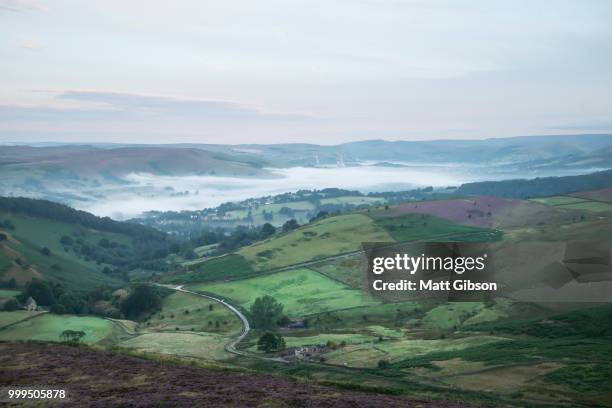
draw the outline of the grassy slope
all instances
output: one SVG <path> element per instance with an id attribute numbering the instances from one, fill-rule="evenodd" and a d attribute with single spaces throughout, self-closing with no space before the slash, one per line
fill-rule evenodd
<path id="1" fill-rule="evenodd" d="M 186 293 L 176 292 L 164 298 L 162 305 L 162 309 L 141 325 L 141 330 L 154 331 L 175 331 L 178 326 L 179 331 L 192 330 L 199 332 L 234 333 L 240 331 L 241 327 L 241 323 L 231 311 L 218 303 L 199 296 Z M 208 310 L 212 304 L 213 310 Z M 216 326 L 215 322 L 219 322 L 219 326 Z"/>
<path id="2" fill-rule="evenodd" d="M 191 289 L 211 292 L 230 299 L 243 307 L 248 309 L 256 298 L 265 295 L 271 295 L 285 306 L 285 311 L 289 316 L 296 317 L 322 312 L 353 307 L 376 304 L 375 300 L 367 294 L 350 288 L 309 269 L 301 268 L 284 272 L 230 282 L 191 285 Z"/>
<path id="3" fill-rule="evenodd" d="M 53 341 L 60 341 L 60 335 L 62 331 L 67 330 L 83 331 L 87 334 L 82 340 L 87 343 L 96 343 L 112 335 L 116 327 L 114 323 L 108 320 L 102 318 L 90 316 L 56 315 L 52 314 L 44 314 L 18 323 L 0 331 L 0 340 L 30 340 Z"/>
<path id="4" fill-rule="evenodd" d="M 361 242 L 388 242 L 393 241 L 387 232 L 374 224 L 370 218 L 360 214 L 350 214 L 327 218 L 305 226 L 286 234 L 241 249 L 238 253 L 253 265 L 256 270 L 262 271 L 299 263 L 361 249 Z"/>
<path id="5" fill-rule="evenodd" d="M 96 245 L 100 239 L 104 238 L 128 245 L 132 240 L 128 237 L 121 234 L 91 230 L 77 225 L 17 214 L 0 213 L 0 219 L 8 219 L 16 226 L 15 230 L 6 232 L 13 238 L 6 244 L 13 251 L 47 279 L 59 281 L 67 287 L 78 290 L 91 289 L 103 283 L 118 283 L 118 281 L 101 273 L 102 267 L 94 262 L 88 262 L 72 252 L 66 252 L 59 241 L 63 235 L 73 236 L 74 231 L 81 233 L 84 240 Z M 17 275 L 18 282 L 21 268 L 12 262 L 15 257 L 7 256 L 5 250 L 3 258 L 11 258 L 11 264 L 6 268 L 6 261 L 4 269 L 0 271 L 0 276 L 7 273 L 11 268 Z M 46 256 L 40 253 L 40 249 L 47 246 L 51 251 L 51 256 Z M 58 265 L 59 269 L 52 268 L 53 265 Z"/>

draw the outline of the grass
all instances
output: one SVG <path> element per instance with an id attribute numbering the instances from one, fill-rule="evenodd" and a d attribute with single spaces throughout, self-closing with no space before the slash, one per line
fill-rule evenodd
<path id="1" fill-rule="evenodd" d="M 241 277 L 251 275 L 254 271 L 250 264 L 241 256 L 237 254 L 230 254 L 224 256 L 207 260 L 192 267 L 193 271 L 188 273 L 176 275 L 172 275 L 165 279 L 166 282 L 188 282 L 209 281 L 224 280 L 224 279 Z"/>
<path id="2" fill-rule="evenodd" d="M 456 302 L 439 305 L 435 307 L 427 312 L 422 320 L 422 324 L 425 328 L 443 331 L 454 330 L 461 326 L 463 322 L 479 314 L 484 308 L 484 304 L 479 302 Z"/>
<path id="3" fill-rule="evenodd" d="M 42 312 L 33 312 L 22 310 L 6 312 L 0 312 L 0 328 L 40 314 Z"/>
<path id="4" fill-rule="evenodd" d="M 204 291 L 216 294 L 230 299 L 247 310 L 256 298 L 265 295 L 270 295 L 283 304 L 285 313 L 292 317 L 297 317 L 339 309 L 375 304 L 377 302 L 368 294 L 348 287 L 309 269 L 301 268 L 283 272 L 230 282 L 190 285 L 191 289 Z"/>
<path id="5" fill-rule="evenodd" d="M 570 204 L 583 202 L 588 201 L 581 198 L 566 196 L 554 196 L 552 197 L 535 198 L 530 200 L 531 201 L 553 206 Z"/>
<path id="6" fill-rule="evenodd" d="M 90 316 L 56 315 L 47 313 L 28 320 L 23 321 L 0 331 L 0 340 L 28 340 L 51 341 L 60 341 L 60 334 L 65 330 L 84 331 L 86 334 L 83 340 L 86 343 L 96 343 L 112 335 L 115 328 L 113 322 L 102 318 Z"/>
<path id="7" fill-rule="evenodd" d="M 370 342 L 374 342 L 377 337 L 361 334 L 337 333 L 322 333 L 317 335 L 305 336 L 283 336 L 287 347 L 297 347 L 317 345 L 325 345 L 329 340 L 339 346 L 343 341 L 347 344 L 358 344 Z M 248 349 L 251 351 L 257 351 L 257 346 L 254 345 Z"/>
<path id="8" fill-rule="evenodd" d="M 0 298 L 9 298 L 14 297 L 20 294 L 22 292 L 18 290 L 16 290 L 0 289 Z"/>
<path id="9" fill-rule="evenodd" d="M 612 392 L 612 365 L 608 364 L 575 364 L 558 369 L 546 375 L 546 380 L 553 383 L 566 385 L 575 391 L 590 394 L 598 394 Z"/>
<path id="10" fill-rule="evenodd" d="M 115 284 L 120 282 L 116 279 L 111 278 L 101 272 L 102 267 L 94 262 L 85 260 L 71 251 L 65 251 L 59 240 L 64 235 L 73 236 L 73 233 L 78 232 L 84 241 L 96 245 L 100 239 L 105 238 L 122 244 L 131 245 L 131 239 L 125 235 L 90 230 L 77 225 L 18 214 L 0 213 L 0 219 L 8 219 L 15 225 L 16 229 L 9 232 L 12 238 L 6 245 L 15 256 L 20 258 L 33 267 L 35 271 L 40 272 L 46 279 L 59 282 L 67 288 L 83 291 L 93 289 L 103 284 Z M 5 261 L 0 263 L 5 266 L 0 272 L 7 279 L 7 272 L 12 266 Z M 42 255 L 40 251 L 43 247 L 50 248 L 51 256 Z M 18 279 L 20 274 L 17 274 L 17 282 L 21 284 L 26 283 Z"/>
<path id="11" fill-rule="evenodd" d="M 406 321 L 422 315 L 421 306 L 415 302 L 402 302 L 400 303 L 394 303 L 370 305 L 320 313 L 308 318 L 309 326 L 318 330 L 337 329 L 348 329 L 352 330 L 362 327 L 367 327 L 373 325 L 386 325 L 394 327 L 404 325 Z"/>
<path id="12" fill-rule="evenodd" d="M 164 332 L 162 333 L 146 333 L 130 339 L 122 341 L 119 346 L 128 348 L 132 348 L 142 352 L 165 354 L 178 356 L 199 358 L 209 360 L 218 360 L 231 357 L 231 354 L 224 350 L 224 346 L 230 341 L 230 337 L 224 335 L 209 333 L 193 333 L 189 332 L 169 333 Z"/>
<path id="13" fill-rule="evenodd" d="M 366 271 L 367 271 L 367 260 L 363 255 L 359 254 L 351 257 L 338 259 L 323 263 L 311 265 L 310 268 L 331 278 L 339 281 L 353 288 L 367 290 L 368 286 Z"/>
<path id="14" fill-rule="evenodd" d="M 480 228 L 456 224 L 450 221 L 425 214 L 406 214 L 399 217 L 389 218 L 379 218 L 375 221 L 377 225 L 387 230 L 393 239 L 401 242 L 405 241 L 424 240 L 443 236 L 456 235 L 457 238 L 449 237 L 449 239 L 463 240 L 461 235 L 478 233 L 478 235 L 482 235 L 481 240 L 492 240 L 496 234 L 492 231 Z"/>
<path id="15" fill-rule="evenodd" d="M 350 214 L 326 218 L 305 226 L 286 234 L 244 248 L 237 252 L 256 268 L 256 270 L 261 271 L 273 269 L 354 251 L 361 249 L 362 242 L 389 242 L 393 241 L 390 235 L 383 229 L 375 225 L 371 219 L 361 214 Z"/>
<path id="16" fill-rule="evenodd" d="M 583 210 L 593 212 L 612 212 L 612 204 L 608 203 L 600 202 L 588 201 L 590 202 L 583 202 L 572 204 L 562 206 L 565 208 L 579 210 Z"/>
<path id="17" fill-rule="evenodd" d="M 351 367 L 376 367 L 379 360 L 385 360 L 391 363 L 397 362 L 408 358 L 422 356 L 434 352 L 446 352 L 463 350 L 473 346 L 491 343 L 500 341 L 501 338 L 490 336 L 473 336 L 469 337 L 454 339 L 436 339 L 432 340 L 418 339 L 407 339 L 375 341 L 370 343 L 365 343 L 357 345 L 349 345 L 332 352 L 328 354 L 328 362 L 332 364 L 347 365 Z"/>
<path id="18" fill-rule="evenodd" d="M 232 333 L 240 331 L 241 327 L 241 323 L 233 313 L 227 308 L 217 302 L 195 295 L 187 293 L 175 292 L 164 298 L 161 310 L 153 315 L 152 317 L 141 324 L 140 328 L 147 331 L 176 331 L 177 326 L 181 332 L 182 331 L 212 332 L 223 333 Z"/>

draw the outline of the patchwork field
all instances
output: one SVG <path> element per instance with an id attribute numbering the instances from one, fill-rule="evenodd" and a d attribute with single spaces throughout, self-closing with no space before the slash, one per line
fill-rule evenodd
<path id="1" fill-rule="evenodd" d="M 351 214 L 326 218 L 270 240 L 264 241 L 244 248 L 238 251 L 256 270 L 261 271 L 273 269 L 330 256 L 361 249 L 361 242 L 389 242 L 393 241 L 392 237 L 382 228 L 376 225 L 373 220 L 363 214 Z"/>
<path id="2" fill-rule="evenodd" d="M 65 330 L 84 331 L 86 334 L 82 341 L 89 344 L 98 342 L 112 335 L 117 328 L 113 322 L 99 317 L 87 316 L 57 315 L 45 313 L 45 314 L 26 320 L 20 322 L 0 331 L 0 340 L 29 340 L 52 341 L 60 341 L 60 334 Z"/>
<path id="3" fill-rule="evenodd" d="M 291 317 L 299 317 L 317 313 L 349 308 L 376 304 L 377 302 L 368 294 L 351 288 L 309 269 L 301 268 L 283 272 L 230 282 L 190 285 L 190 289 L 213 293 L 229 299 L 247 310 L 257 297 L 269 295 L 275 298 L 284 305 L 284 311 Z"/>

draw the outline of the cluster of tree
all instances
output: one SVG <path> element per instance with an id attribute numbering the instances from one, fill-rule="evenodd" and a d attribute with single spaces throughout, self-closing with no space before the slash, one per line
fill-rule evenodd
<path id="1" fill-rule="evenodd" d="M 151 314 L 161 309 L 161 304 L 163 299 L 169 292 L 169 290 L 142 284 L 141 285 L 135 286 L 128 296 L 123 301 L 121 304 L 121 312 L 126 318 L 133 319 L 137 319 L 146 314 Z"/>
<path id="2" fill-rule="evenodd" d="M 263 295 L 265 296 L 256 298 L 250 309 L 250 314 L 252 326 L 257 329 L 271 329 L 279 325 L 282 325 L 288 323 L 288 318 L 283 313 L 284 306 L 274 298 L 268 295 Z"/>
<path id="3" fill-rule="evenodd" d="M 82 331 L 64 330 L 60 335 L 60 339 L 61 339 L 63 343 L 70 345 L 76 345 L 80 344 L 81 340 L 86 334 L 86 333 Z"/>
<path id="4" fill-rule="evenodd" d="M 261 350 L 265 352 L 271 352 L 284 350 L 286 346 L 284 338 L 280 335 L 269 332 L 265 332 L 258 340 L 257 345 L 258 350 Z"/>
<path id="5" fill-rule="evenodd" d="M 21 197 L 0 197 L 0 210 L 50 219 L 63 222 L 81 225 L 85 227 L 97 230 L 125 234 L 138 239 L 165 241 L 167 238 L 166 234 L 157 230 L 139 224 L 115 221 L 107 217 L 98 217 L 84 211 L 76 210 L 65 205 L 46 200 L 33 199 Z"/>

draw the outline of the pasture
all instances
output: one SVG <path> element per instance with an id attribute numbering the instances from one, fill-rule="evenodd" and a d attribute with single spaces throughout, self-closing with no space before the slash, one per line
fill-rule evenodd
<path id="1" fill-rule="evenodd" d="M 153 331 L 178 331 L 190 331 L 224 333 L 235 333 L 241 330 L 241 323 L 235 315 L 227 308 L 217 302 L 192 294 L 179 292 L 175 292 L 165 297 L 162 303 L 162 309 L 154 314 L 140 325 L 140 330 Z"/>
<path id="2" fill-rule="evenodd" d="M 267 275 L 229 282 L 211 283 L 205 283 L 190 285 L 190 289 L 213 293 L 228 299 L 244 308 L 248 309 L 257 297 L 268 295 L 273 297 L 284 305 L 284 312 L 291 317 L 298 317 L 335 310 L 376 304 L 377 303 L 369 294 L 349 287 L 309 269 L 300 268 Z"/>
<path id="3" fill-rule="evenodd" d="M 283 235 L 245 247 L 238 251 L 256 270 L 261 271 L 273 269 L 354 251 L 361 250 L 361 242 L 393 242 L 391 236 L 382 228 L 376 225 L 372 219 L 361 214 L 350 214 L 326 218 Z"/>
<path id="4" fill-rule="evenodd" d="M 404 339 L 376 341 L 372 342 L 353 345 L 348 345 L 331 352 L 326 355 L 328 363 L 353 367 L 367 367 L 371 368 L 376 367 L 379 360 L 384 360 L 392 363 L 406 359 L 420 356 L 435 352 L 456 351 L 479 345 L 486 344 L 505 340 L 501 337 L 487 336 L 472 336 L 463 338 L 443 339 L 434 339 L 430 340 L 422 339 Z"/>
<path id="5" fill-rule="evenodd" d="M 232 338 L 220 334 L 183 332 L 176 333 L 168 332 L 163 332 L 159 333 L 146 333 L 123 341 L 118 344 L 120 347 L 131 348 L 143 352 L 162 354 L 184 357 L 189 357 L 210 360 L 218 360 L 228 358 L 233 356 L 223 348 Z"/>
<path id="6" fill-rule="evenodd" d="M 90 344 L 97 343 L 106 338 L 112 335 L 117 328 L 113 322 L 102 318 L 90 316 L 58 315 L 46 313 L 36 317 L 22 321 L 5 329 L 0 331 L 0 340 L 27 340 L 50 341 L 60 341 L 60 335 L 64 330 L 83 331 L 87 334 L 83 338 L 84 342 Z"/>
<path id="7" fill-rule="evenodd" d="M 13 311 L 7 312 L 6 311 L 0 312 L 0 329 L 6 326 L 37 315 L 41 313 L 37 311 L 33 312 L 22 310 Z"/>

